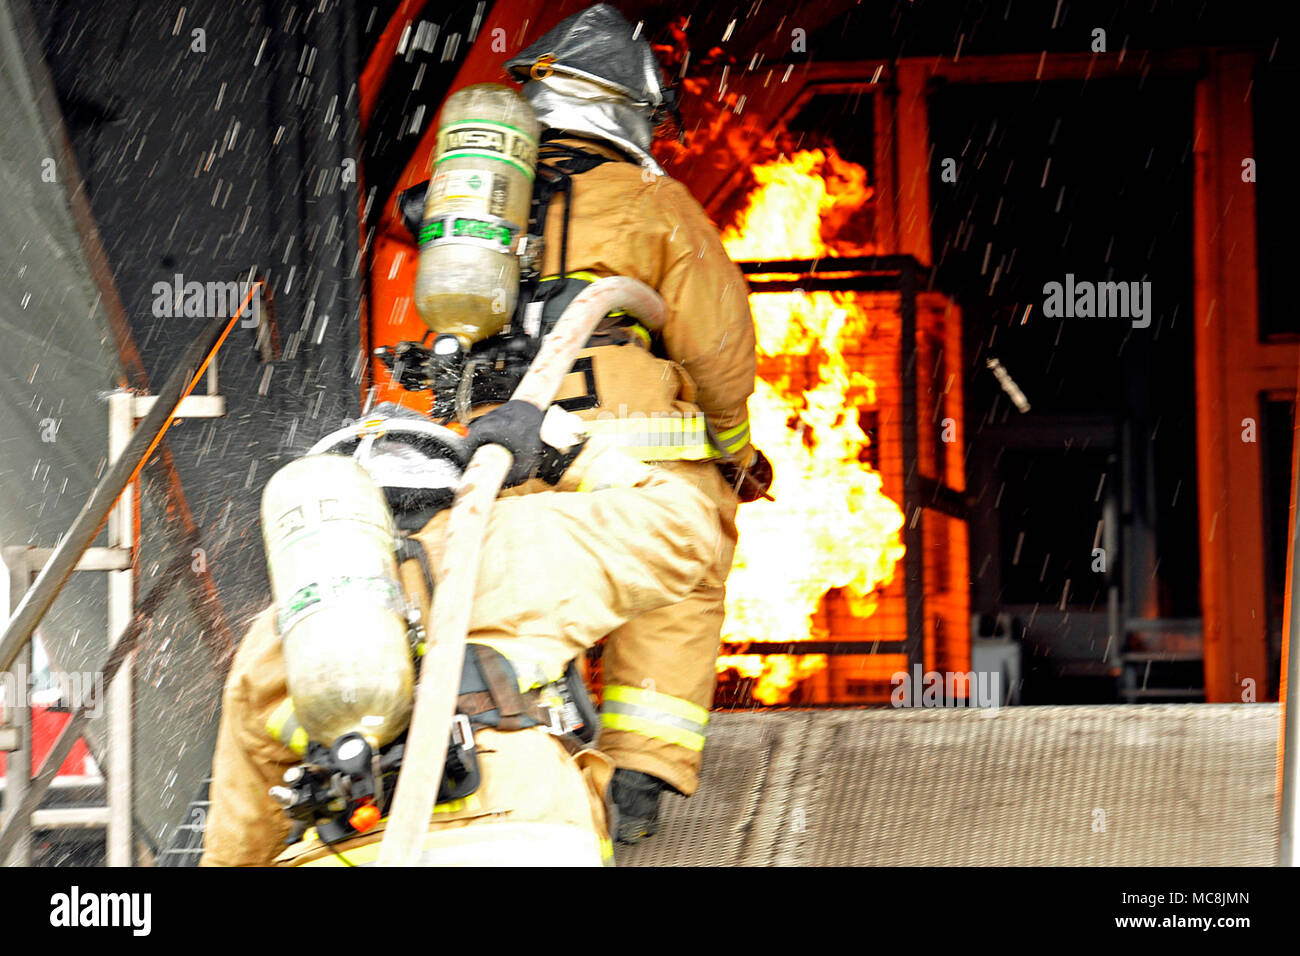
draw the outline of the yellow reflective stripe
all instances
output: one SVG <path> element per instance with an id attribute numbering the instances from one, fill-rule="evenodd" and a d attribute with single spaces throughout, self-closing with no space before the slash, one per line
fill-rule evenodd
<path id="1" fill-rule="evenodd" d="M 604 700 L 634 705 L 651 709 L 692 722 L 702 728 L 708 724 L 709 712 L 706 708 L 694 704 L 689 701 L 644 688 L 624 685 L 608 685 L 604 691 Z"/>
<path id="2" fill-rule="evenodd" d="M 286 722 L 293 714 L 292 699 L 286 698 L 272 713 L 268 718 L 266 724 L 266 730 L 273 739 L 280 740 L 283 727 Z"/>
<path id="3" fill-rule="evenodd" d="M 603 277 L 595 275 L 594 273 L 587 271 L 571 271 L 565 274 L 567 278 L 577 279 L 588 282 L 594 282 Z M 559 280 L 559 274 L 552 274 L 541 278 L 542 282 Z"/>
<path id="4" fill-rule="evenodd" d="M 718 438 L 727 453 L 733 453 L 741 448 L 748 442 L 750 435 L 749 422 L 747 420 L 736 427 L 720 432 Z"/>
<path id="5" fill-rule="evenodd" d="M 674 727 L 659 724 L 641 717 L 618 713 L 602 713 L 601 718 L 602 726 L 612 729 L 638 734 L 642 736 L 667 742 L 695 752 L 701 752 L 706 738 L 701 734 Z"/>
<path id="6" fill-rule="evenodd" d="M 586 429 L 591 436 L 600 438 L 624 452 L 643 461 L 700 460 L 721 457 L 721 453 L 709 442 L 706 421 L 702 414 L 655 413 L 625 418 L 595 418 L 586 421 Z"/>
<path id="7" fill-rule="evenodd" d="M 643 688 L 619 685 L 605 687 L 601 718 L 602 726 L 668 742 L 696 752 L 703 750 L 705 740 L 704 732 L 708 721 L 708 710 L 686 700 Z"/>
<path id="8" fill-rule="evenodd" d="M 272 713 L 266 723 L 266 729 L 270 737 L 285 746 L 300 757 L 305 753 L 308 743 L 308 735 L 304 728 L 298 723 L 291 698 L 286 698 Z"/>
<path id="9" fill-rule="evenodd" d="M 629 445 L 619 444 L 619 449 L 644 462 L 687 461 L 698 461 L 720 458 L 721 454 L 710 446 L 700 445 Z"/>
<path id="10" fill-rule="evenodd" d="M 617 433 L 662 435 L 673 434 L 686 436 L 707 435 L 707 428 L 704 417 L 698 414 L 661 413 L 656 416 L 647 413 L 637 417 L 615 418 L 597 418 L 586 421 L 587 425 L 597 425 L 601 430 Z"/>
<path id="11" fill-rule="evenodd" d="M 433 813 L 452 813 L 464 811 L 475 811 L 481 809 L 482 804 L 478 794 L 471 794 L 466 797 L 434 805 Z M 386 818 L 381 822 L 386 822 Z"/>
<path id="12" fill-rule="evenodd" d="M 725 430 L 719 433 L 719 438 L 724 441 L 729 441 L 743 432 L 747 432 L 749 427 L 749 422 L 747 420 L 730 429 Z"/>

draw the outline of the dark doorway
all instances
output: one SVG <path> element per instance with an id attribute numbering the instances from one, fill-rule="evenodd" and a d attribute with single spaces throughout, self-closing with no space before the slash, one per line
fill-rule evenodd
<path id="1" fill-rule="evenodd" d="M 1192 307 L 1192 81 L 1147 78 L 1079 83 L 940 85 L 930 97 L 933 246 L 937 286 L 955 297 L 963 308 L 967 365 L 968 474 L 977 517 L 971 527 L 972 611 L 1013 615 L 1025 645 L 1024 702 L 1115 700 L 1129 623 L 1144 619 L 1183 619 L 1194 631 L 1200 611 L 1196 482 Z M 1055 317 L 1044 314 L 1046 284 L 1133 282 L 1147 294 L 1146 316 L 1131 308 L 1129 318 Z M 988 365 L 995 358 L 1027 398 L 1028 411 L 1020 411 Z M 1094 571 L 1100 547 L 1106 572 Z M 1109 495 L 1114 518 L 1104 514 Z"/>

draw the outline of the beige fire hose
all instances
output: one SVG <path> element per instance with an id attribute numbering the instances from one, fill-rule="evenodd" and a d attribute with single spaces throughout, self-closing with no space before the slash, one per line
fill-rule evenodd
<path id="1" fill-rule="evenodd" d="M 445 533 L 444 557 L 432 607 L 432 640 L 426 645 L 403 762 L 377 863 L 381 866 L 411 866 L 417 863 L 444 772 L 448 742 L 458 694 L 472 602 L 477 585 L 482 543 L 490 511 L 513 461 L 510 452 L 498 445 L 484 445 L 474 455 L 461 480 Z M 549 407 L 576 358 L 604 315 L 622 309 L 656 332 L 665 321 L 666 307 L 662 299 L 644 283 L 623 276 L 599 279 L 584 289 L 565 310 L 511 398 L 529 402 L 544 411 Z"/>

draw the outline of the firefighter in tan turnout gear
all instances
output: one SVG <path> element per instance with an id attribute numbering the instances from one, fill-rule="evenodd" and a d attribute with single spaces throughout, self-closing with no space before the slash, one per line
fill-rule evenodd
<path id="1" fill-rule="evenodd" d="M 616 763 L 611 795 L 619 812 L 616 839 L 632 844 L 656 830 L 659 799 L 666 788 L 688 796 L 696 790 L 714 685 L 725 591 L 736 539 L 737 504 L 764 495 L 772 477 L 769 463 L 750 443 L 747 405 L 756 374 L 755 336 L 744 276 L 726 254 L 715 228 L 684 186 L 665 175 L 649 152 L 653 129 L 676 105 L 648 43 L 614 8 L 599 3 L 569 18 L 505 64 L 533 111 L 527 125 L 540 131 L 527 235 L 520 237 L 521 284 L 515 311 L 503 329 L 481 337 L 450 335 L 435 309 L 420 314 L 437 336 L 428 349 L 415 342 L 377 350 L 402 386 L 434 391 L 433 418 L 467 420 L 509 397 L 540 342 L 580 290 L 596 279 L 617 275 L 638 279 L 659 293 L 667 305 L 667 322 L 652 332 L 624 314 L 608 315 L 575 363 L 556 402 L 586 420 L 591 430 L 642 461 L 660 464 L 691 484 L 716 505 L 726 545 L 698 585 L 684 599 L 633 619 L 611 633 L 604 649 L 600 746 Z M 443 117 L 433 179 L 400 195 L 401 212 L 424 257 L 469 240 L 455 237 L 442 210 L 465 194 L 497 191 L 490 163 L 468 180 L 452 160 L 488 152 L 495 134 L 483 124 L 452 122 Z M 498 165 L 516 165 L 528 137 L 511 132 L 490 158 Z M 510 228 L 503 214 L 477 216 L 490 227 Z"/>
<path id="2" fill-rule="evenodd" d="M 268 486 L 262 514 L 277 605 L 258 617 L 239 649 L 227 683 L 214 767 L 203 865 L 367 865 L 376 860 L 401 753 L 403 725 L 410 708 L 409 646 L 384 659 L 382 631 L 394 607 L 416 607 L 427 623 L 453 490 L 475 445 L 495 440 L 516 452 L 511 484 L 537 474 L 550 491 L 498 499 L 490 517 L 473 608 L 453 746 L 420 861 L 429 865 L 596 865 L 610 858 L 604 800 L 612 769 L 609 759 L 588 748 L 597 718 L 573 666 L 574 658 L 628 619 L 682 599 L 694 589 L 726 548 L 713 503 L 682 479 L 634 460 L 598 437 L 563 454 L 537 442 L 535 423 L 520 423 L 513 403 L 476 421 L 467 440 L 422 419 L 380 418 L 341 434 L 369 444 L 369 455 L 312 454 L 286 467 Z M 411 536 L 397 551 L 400 586 L 388 587 L 390 574 L 364 556 L 368 543 L 390 541 L 383 526 L 390 513 Z M 367 508 L 367 484 L 384 498 Z M 309 640 L 293 642 L 308 624 L 315 628 Z M 293 567 L 294 547 L 307 559 Z M 394 589 L 410 600 L 394 606 Z"/>
<path id="3" fill-rule="evenodd" d="M 616 274 L 639 279 L 658 291 L 668 305 L 668 321 L 656 336 L 614 315 L 606 332 L 585 351 L 559 398 L 602 433 L 643 461 L 660 462 L 705 494 L 717 506 L 727 546 L 696 588 L 681 601 L 637 617 L 610 634 L 602 658 L 604 688 L 599 745 L 617 764 L 611 795 L 620 812 L 617 839 L 631 844 L 656 831 L 659 796 L 666 787 L 688 796 L 696 790 L 715 681 L 715 665 L 724 611 L 724 588 L 736 541 L 735 513 L 739 501 L 759 497 L 771 482 L 770 466 L 749 442 L 747 400 L 753 390 L 756 367 L 755 338 L 744 276 L 725 253 L 715 228 L 685 186 L 665 175 L 649 152 L 652 130 L 672 102 L 650 46 L 614 8 L 600 4 L 574 15 L 506 63 L 536 113 L 542 132 L 541 162 L 567 175 L 567 203 L 558 198 L 546 210 L 544 265 L 539 289 L 544 323 L 592 279 Z"/>

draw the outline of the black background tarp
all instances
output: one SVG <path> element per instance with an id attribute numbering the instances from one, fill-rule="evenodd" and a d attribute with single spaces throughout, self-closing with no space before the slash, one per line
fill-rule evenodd
<path id="1" fill-rule="evenodd" d="M 205 318 L 157 315 L 155 283 L 236 281 L 251 272 L 266 279 L 273 296 L 277 350 L 268 358 L 253 347 L 253 330 L 237 329 L 221 354 L 220 390 L 228 402 L 225 419 L 185 421 L 172 429 L 167 442 L 199 538 L 186 540 L 156 461 L 144 485 L 138 597 L 159 581 L 174 592 L 151 624 L 138 659 L 134 797 L 142 836 L 155 852 L 173 843 L 191 797 L 209 768 L 224 662 L 209 622 L 224 619 L 235 636 L 269 599 L 258 520 L 261 489 L 275 470 L 360 409 L 360 259 L 357 214 L 357 59 L 351 5 L 338 2 L 97 2 L 93 0 L 35 0 L 23 21 L 34 26 L 130 331 L 150 384 L 157 390 Z M 89 304 L 97 298 L 85 268 L 78 268 L 69 220 L 48 197 L 22 220 L 23 236 L 6 219 L 0 381 L 5 385 L 4 490 L 14 521 L 3 524 L 4 544 L 51 545 L 84 500 L 106 446 L 107 407 L 102 396 L 122 370 L 114 342 Z M 58 667 L 75 670 L 104 652 L 103 612 L 91 584 L 78 584 L 76 628 L 51 618 L 41 632 Z M 0 157 L 8 193 L 41 195 L 37 160 L 50 148 L 16 135 Z M 44 525 L 31 518 L 51 496 L 49 482 L 23 481 L 41 451 L 58 456 L 72 478 Z M 220 605 L 196 614 L 193 581 L 162 574 L 178 554 L 193 554 L 185 574 L 210 575 Z M 66 419 L 57 444 L 41 446 L 41 422 L 55 413 Z M 24 306 L 13 273 L 25 264 L 35 292 Z M 45 349 L 40 371 L 27 387 L 32 348 Z M 73 251 L 62 258 L 39 245 L 51 241 Z"/>

